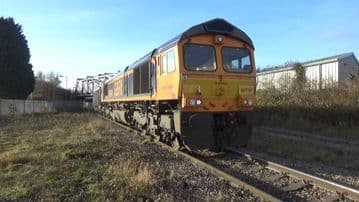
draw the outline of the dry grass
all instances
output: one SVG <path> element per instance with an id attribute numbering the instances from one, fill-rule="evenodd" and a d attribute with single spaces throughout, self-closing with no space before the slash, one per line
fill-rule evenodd
<path id="1" fill-rule="evenodd" d="M 272 155 L 295 160 L 299 160 L 309 162 L 320 162 L 331 167 L 333 166 L 342 168 L 351 169 L 358 169 L 359 165 L 358 153 L 345 151 L 311 143 L 290 140 L 273 137 L 262 134 L 257 135 L 253 136 L 248 146 L 248 149 L 251 150 L 264 153 L 268 155 Z"/>
<path id="2" fill-rule="evenodd" d="M 326 135 L 356 140 L 359 140 L 358 132 L 359 130 L 359 81 L 354 81 L 348 84 L 320 90 L 312 90 L 309 88 L 298 88 L 280 89 L 270 88 L 262 90 L 258 90 L 257 94 L 258 102 L 258 106 L 256 110 L 257 114 L 263 125 L 311 132 L 314 131 L 322 135 Z"/>
<path id="3" fill-rule="evenodd" d="M 139 197 L 144 198 L 151 198 L 151 172 L 148 165 L 143 165 L 135 159 L 128 159 L 124 161 L 115 160 L 121 153 L 111 142 L 111 137 L 117 133 L 116 128 L 90 114 L 74 114 L 65 113 L 53 115 L 42 115 L 4 119 L 0 120 L 0 201 L 17 200 L 43 200 L 47 201 L 62 200 L 122 200 L 131 199 Z"/>
<path id="4" fill-rule="evenodd" d="M 103 176 L 102 181 L 106 182 L 106 186 L 107 194 L 113 198 L 117 198 L 121 199 L 125 196 L 133 195 L 137 197 L 146 198 L 151 195 L 151 172 L 148 165 L 142 166 L 135 160 L 130 159 L 118 165 L 112 165 L 107 168 Z M 122 192 L 118 192 L 115 190 L 120 190 L 122 188 Z"/>

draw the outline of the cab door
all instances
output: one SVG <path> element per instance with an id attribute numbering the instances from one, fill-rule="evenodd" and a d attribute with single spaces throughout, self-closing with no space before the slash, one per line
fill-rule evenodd
<path id="1" fill-rule="evenodd" d="M 157 99 L 162 100 L 176 100 L 178 99 L 179 79 L 179 72 L 177 56 L 178 55 L 177 51 L 177 47 L 173 47 L 163 51 L 163 52 L 159 53 L 157 57 L 157 73 L 158 71 L 157 78 L 157 88 L 158 90 L 156 95 Z"/>

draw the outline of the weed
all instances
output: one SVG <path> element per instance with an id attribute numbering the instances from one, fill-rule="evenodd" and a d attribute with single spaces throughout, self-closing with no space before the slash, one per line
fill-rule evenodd
<path id="1" fill-rule="evenodd" d="M 258 119 L 262 120 L 263 125 L 278 127 L 297 130 L 311 131 L 315 131 L 320 134 L 352 139 L 359 140 L 359 136 L 357 134 L 359 122 L 359 81 L 355 81 L 346 84 L 334 85 L 329 88 L 319 90 L 311 88 L 313 84 L 309 84 L 304 88 L 295 87 L 283 89 L 271 87 L 257 91 L 258 106 L 255 110 Z"/>
<path id="2" fill-rule="evenodd" d="M 262 152 L 271 155 L 278 156 L 290 159 L 299 160 L 310 162 L 320 162 L 329 166 L 341 167 L 344 168 L 353 169 L 357 168 L 359 164 L 357 160 L 357 153 L 346 152 L 328 147 L 311 143 L 307 143 L 289 140 L 285 139 L 277 138 L 270 137 L 263 134 L 259 134 L 254 136 L 248 145 L 248 149 L 259 152 Z"/>
<path id="3" fill-rule="evenodd" d="M 62 113 L 60 114 L 26 116 L 0 120 L 0 201 L 15 200 L 43 200 L 47 201 L 60 200 L 95 200 L 95 201 L 136 199 L 138 197 L 151 197 L 151 173 L 148 165 L 142 165 L 135 159 L 129 159 L 121 161 L 113 161 L 115 157 L 119 155 L 119 147 L 111 140 L 119 131 L 106 122 L 93 115 L 85 113 Z"/>

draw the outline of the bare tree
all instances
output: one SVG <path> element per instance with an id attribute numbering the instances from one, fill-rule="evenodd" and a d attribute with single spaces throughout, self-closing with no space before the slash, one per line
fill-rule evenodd
<path id="1" fill-rule="evenodd" d="M 65 96 L 63 95 L 65 90 L 59 87 L 59 86 L 61 82 L 59 78 L 59 75 L 54 73 L 55 72 L 51 72 L 45 75 L 43 72 L 39 71 L 38 73 L 37 71 L 36 78 L 35 87 L 31 97 L 33 98 L 31 99 L 46 100 L 64 99 Z"/>

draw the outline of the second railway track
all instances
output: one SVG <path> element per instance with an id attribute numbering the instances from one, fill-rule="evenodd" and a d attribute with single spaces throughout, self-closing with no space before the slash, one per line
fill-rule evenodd
<path id="1" fill-rule="evenodd" d="M 346 186 L 342 185 L 338 183 L 327 180 L 307 173 L 287 167 L 280 164 L 257 157 L 252 154 L 229 148 L 228 151 L 239 155 L 244 156 L 249 159 L 253 159 L 259 162 L 263 164 L 261 165 L 266 165 L 267 168 L 277 172 L 291 176 L 300 179 L 308 185 L 321 187 L 330 191 L 337 194 L 334 198 L 343 199 L 347 198 L 354 200 L 359 201 L 359 190 Z"/>
<path id="2" fill-rule="evenodd" d="M 189 160 L 196 165 L 207 170 L 207 171 L 228 181 L 233 187 L 241 187 L 248 190 L 255 195 L 265 201 L 359 201 L 359 191 L 351 188 L 301 172 L 266 160 L 255 157 L 251 155 L 232 148 L 227 148 L 227 153 L 218 154 L 213 152 L 212 155 L 204 155 L 200 152 L 193 155 L 180 151 L 175 150 L 163 143 L 156 141 L 156 143 L 169 150 Z M 132 128 L 109 119 L 105 118 L 115 124 L 137 134 L 142 135 L 142 133 Z"/>
<path id="3" fill-rule="evenodd" d="M 218 154 L 210 154 L 210 152 L 205 152 L 199 155 L 200 158 L 214 166 L 222 169 L 262 190 L 266 190 L 266 192 L 284 201 L 359 201 L 359 191 L 355 189 L 333 182 L 293 169 L 264 159 L 259 158 L 251 154 L 232 148 L 228 148 L 226 153 Z"/>

